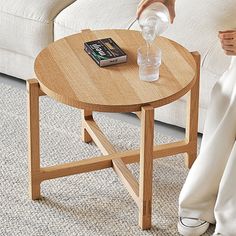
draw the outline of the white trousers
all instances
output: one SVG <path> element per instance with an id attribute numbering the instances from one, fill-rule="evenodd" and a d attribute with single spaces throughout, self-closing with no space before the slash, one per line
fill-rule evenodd
<path id="1" fill-rule="evenodd" d="M 224 236 L 236 236 L 236 57 L 233 57 L 230 67 L 218 81 L 212 91 L 210 104 L 205 125 L 204 130 L 200 153 L 189 173 L 180 195 L 179 202 L 179 216 L 186 217 L 198 218 L 212 223 L 216 223 L 216 233 L 220 233 Z"/>

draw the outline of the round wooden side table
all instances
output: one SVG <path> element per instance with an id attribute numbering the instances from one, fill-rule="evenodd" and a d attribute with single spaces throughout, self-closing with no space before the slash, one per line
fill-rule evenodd
<path id="1" fill-rule="evenodd" d="M 155 42 L 162 51 L 162 64 L 160 68 L 160 80 L 150 83 L 139 80 L 137 60 L 137 50 L 144 42 L 140 32 L 125 30 L 102 30 L 94 31 L 86 30 L 81 33 L 64 38 L 52 43 L 39 54 L 35 62 L 35 72 L 37 79 L 27 80 L 28 94 L 28 117 L 30 197 L 34 200 L 40 198 L 40 182 L 50 179 L 112 167 L 124 184 L 138 206 L 139 210 L 139 224 L 142 229 L 149 229 L 151 225 L 153 159 L 181 153 L 186 153 L 187 166 L 190 167 L 196 158 L 197 150 L 197 137 L 198 115 L 200 57 L 197 52 L 191 53 L 177 43 L 166 38 L 160 37 Z M 94 141 L 101 150 L 104 156 L 100 156 L 75 162 L 40 168 L 39 127 L 39 96 L 47 95 L 60 102 L 82 110 L 82 139 L 86 142 Z M 141 121 L 141 135 L 140 149 L 121 152 L 117 152 L 104 135 L 95 122 L 92 115 L 92 111 L 103 112 L 136 112 Z M 188 92 L 188 101 L 186 135 L 184 140 L 172 143 L 157 145 L 153 145 L 154 125 L 154 109 L 177 100 Z M 128 55 L 128 62 L 101 68 L 84 52 L 84 42 L 111 37 Z M 136 179 L 125 165 L 140 161 L 140 179 Z"/>

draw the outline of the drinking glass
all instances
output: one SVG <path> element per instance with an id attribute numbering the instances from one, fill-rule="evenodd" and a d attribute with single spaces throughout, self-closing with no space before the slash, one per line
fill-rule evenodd
<path id="1" fill-rule="evenodd" d="M 153 46 L 145 46 L 138 48 L 137 55 L 137 62 L 139 66 L 139 76 L 140 80 L 151 82 L 155 81 L 159 79 L 159 70 L 161 63 L 161 52 L 160 48 L 157 47 L 152 45 Z"/>

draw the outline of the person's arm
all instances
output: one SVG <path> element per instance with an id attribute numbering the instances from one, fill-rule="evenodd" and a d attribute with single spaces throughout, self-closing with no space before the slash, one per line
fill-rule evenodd
<path id="1" fill-rule="evenodd" d="M 226 55 L 232 55 L 236 56 L 236 30 L 231 30 L 227 31 L 223 31 L 219 32 L 218 38 L 219 36 L 221 43 L 221 45 Z"/>
<path id="2" fill-rule="evenodd" d="M 168 9 L 169 10 L 171 23 L 173 23 L 173 21 L 175 17 L 175 0 L 141 0 L 141 1 L 138 6 L 137 11 L 137 17 L 138 19 L 141 13 L 146 7 L 155 2 L 160 2 L 164 4 Z"/>

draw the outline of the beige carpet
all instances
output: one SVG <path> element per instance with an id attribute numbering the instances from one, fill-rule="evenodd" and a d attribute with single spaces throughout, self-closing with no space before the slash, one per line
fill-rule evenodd
<path id="1" fill-rule="evenodd" d="M 82 235 L 120 236 L 151 235 L 178 235 L 176 226 L 177 218 L 177 208 L 178 196 L 187 174 L 187 170 L 184 167 L 182 155 L 161 160 L 156 160 L 154 164 L 153 205 L 153 228 L 148 231 L 141 231 L 138 226 L 138 212 L 135 204 L 113 171 L 109 169 L 48 181 L 42 183 L 42 193 L 44 197 L 41 201 L 30 201 L 27 194 L 28 189 L 27 170 L 27 138 L 26 115 L 26 92 L 0 83 L 0 210 L 0 235 L 44 236 L 49 235 L 65 236 Z M 80 111 L 58 103 L 45 97 L 40 99 L 41 115 L 41 162 L 42 166 L 72 161 L 102 154 L 94 144 L 84 144 L 80 138 Z M 137 148 L 139 144 L 139 128 L 124 122 L 111 119 L 102 114 L 95 114 L 95 118 L 100 126 L 117 150 L 127 150 Z M 166 137 L 155 132 L 155 142 L 162 143 L 173 141 L 174 137 Z M 129 166 L 138 178 L 138 165 L 134 164 Z M 211 228 L 207 235 L 213 234 L 213 226 Z"/>

